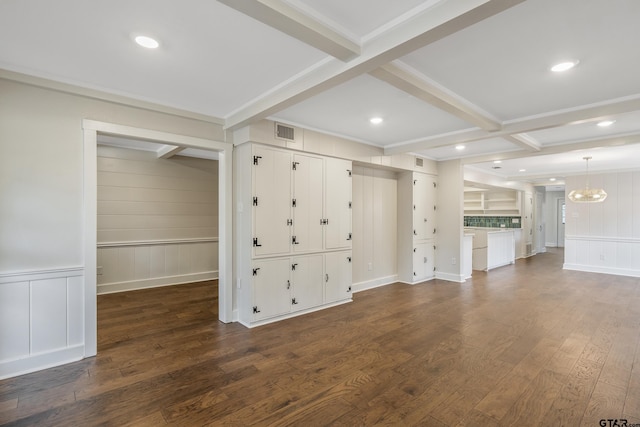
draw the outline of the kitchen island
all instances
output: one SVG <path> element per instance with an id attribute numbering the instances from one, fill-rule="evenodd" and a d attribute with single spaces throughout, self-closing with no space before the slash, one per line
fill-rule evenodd
<path id="1" fill-rule="evenodd" d="M 480 270 L 487 271 L 491 269 L 510 264 L 515 263 L 515 236 L 514 229 L 494 228 L 465 228 L 465 233 L 473 233 L 472 266 L 473 270 Z"/>

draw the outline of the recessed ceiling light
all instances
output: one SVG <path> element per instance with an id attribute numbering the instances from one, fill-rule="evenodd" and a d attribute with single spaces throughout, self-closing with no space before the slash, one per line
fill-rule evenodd
<path id="1" fill-rule="evenodd" d="M 615 122 L 615 120 L 605 120 L 597 123 L 597 126 L 602 127 L 607 127 L 613 125 Z"/>
<path id="2" fill-rule="evenodd" d="M 575 67 L 577 65 L 578 65 L 579 61 L 575 60 L 577 61 L 567 61 L 556 64 L 555 65 L 551 67 L 551 71 L 556 72 L 563 72 Z"/>
<path id="3" fill-rule="evenodd" d="M 380 117 L 374 117 L 370 119 L 370 123 L 375 125 L 379 124 L 383 122 L 383 119 Z"/>
<path id="4" fill-rule="evenodd" d="M 549 180 L 552 182 L 556 181 L 556 178 L 550 178 Z"/>
<path id="5" fill-rule="evenodd" d="M 499 164 L 503 162 L 500 160 L 496 160 L 492 162 L 495 164 Z"/>
<path id="6" fill-rule="evenodd" d="M 155 49 L 159 47 L 159 42 L 156 40 L 150 37 L 146 36 L 136 36 L 134 40 L 139 45 L 146 48 L 151 49 Z"/>
<path id="7" fill-rule="evenodd" d="M 463 145 L 456 145 L 455 148 L 456 150 L 460 151 L 465 149 L 466 147 Z"/>
<path id="8" fill-rule="evenodd" d="M 519 169 L 519 172 L 526 172 L 526 169 Z"/>

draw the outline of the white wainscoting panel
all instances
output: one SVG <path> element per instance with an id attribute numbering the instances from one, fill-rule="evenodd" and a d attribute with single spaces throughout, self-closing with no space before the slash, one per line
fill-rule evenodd
<path id="1" fill-rule="evenodd" d="M 65 278 L 49 279 L 31 281 L 31 353 L 41 353 L 52 349 L 61 348 L 67 345 L 67 279 Z"/>
<path id="2" fill-rule="evenodd" d="M 19 375 L 81 359 L 84 354 L 83 284 L 84 270 L 80 267 L 52 270 L 0 274 L 0 379 Z"/>
<path id="3" fill-rule="evenodd" d="M 97 263 L 100 273 L 97 277 L 98 294 L 117 292 L 216 279 L 218 275 L 218 238 L 186 240 L 98 243 Z"/>
<path id="4" fill-rule="evenodd" d="M 23 308 L 29 307 L 30 290 L 29 281 L 21 281 L 23 282 L 7 283 L 0 284 L 0 361 L 7 360 L 11 360 L 29 354 L 30 348 L 30 330 L 29 311 Z"/>
<path id="5" fill-rule="evenodd" d="M 593 236 L 583 236 L 571 235 L 565 237 L 565 256 L 564 269 L 620 275 L 635 277 L 640 277 L 640 238 L 628 238 Z"/>

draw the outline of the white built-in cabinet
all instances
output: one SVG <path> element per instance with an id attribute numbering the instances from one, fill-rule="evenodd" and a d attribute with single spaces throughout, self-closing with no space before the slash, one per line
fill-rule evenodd
<path id="1" fill-rule="evenodd" d="M 249 143 L 236 147 L 235 154 L 236 197 L 238 256 L 237 260 L 238 284 L 238 314 L 240 322 L 248 326 L 255 326 L 351 300 L 352 271 L 351 266 L 351 213 L 352 165 L 350 161 L 291 151 L 279 148 Z"/>
<path id="2" fill-rule="evenodd" d="M 437 181 L 435 176 L 416 172 L 401 172 L 398 177 L 398 274 L 401 281 L 409 283 L 416 283 L 431 279 L 435 276 L 435 254 L 437 229 L 436 220 L 436 205 Z"/>

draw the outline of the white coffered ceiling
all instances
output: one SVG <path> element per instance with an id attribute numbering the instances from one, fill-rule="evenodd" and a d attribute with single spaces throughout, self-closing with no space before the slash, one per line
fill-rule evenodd
<path id="1" fill-rule="evenodd" d="M 388 154 L 410 152 L 438 160 L 462 158 L 467 165 L 511 179 L 545 183 L 547 178 L 579 173 L 584 169 L 583 155 L 593 155 L 592 170 L 636 169 L 640 163 L 640 60 L 637 45 L 640 38 L 640 2 L 636 0 L 346 0 L 112 0 L 105 2 L 78 0 L 1 0 L 0 5 L 0 68 L 12 71 L 131 97 L 218 118 L 231 130 L 260 119 L 269 118 L 346 137 L 384 148 Z M 144 50 L 131 41 L 138 33 L 156 37 L 162 45 L 155 51 Z M 577 67 L 559 75 L 548 70 L 553 64 L 568 59 L 580 61 Z M 604 129 L 595 124 L 605 118 L 616 122 Z M 373 115 L 385 119 L 379 126 L 368 123 Z M 501 169 L 493 169 L 495 159 L 502 159 Z M 464 151 L 454 148 L 464 143 Z"/>

